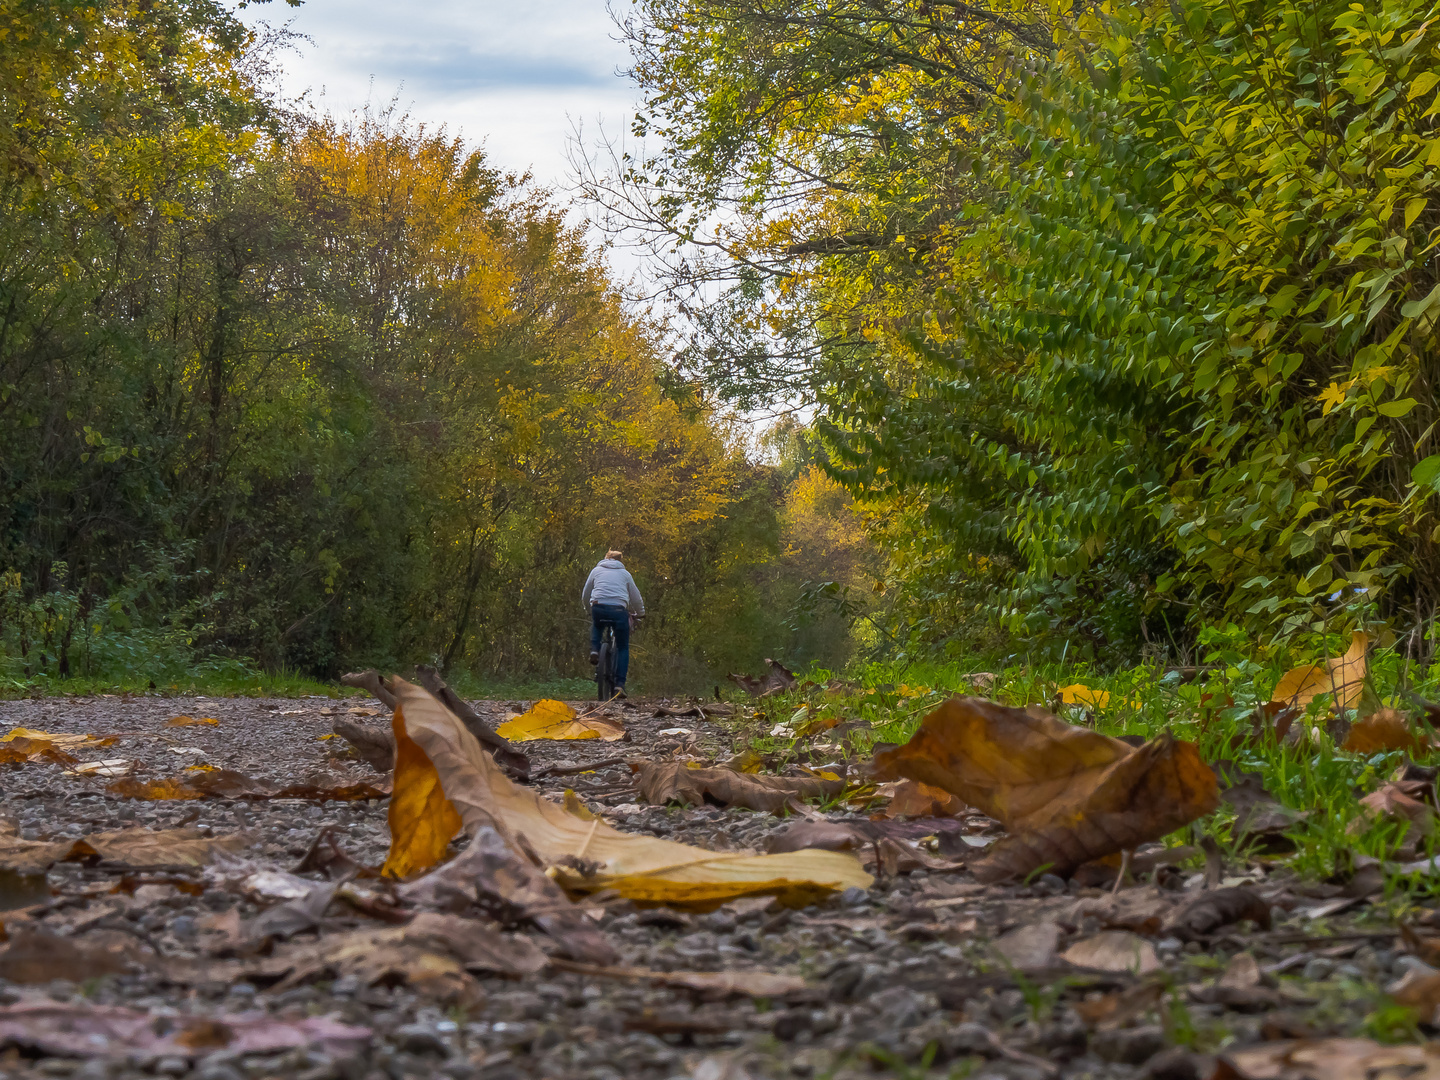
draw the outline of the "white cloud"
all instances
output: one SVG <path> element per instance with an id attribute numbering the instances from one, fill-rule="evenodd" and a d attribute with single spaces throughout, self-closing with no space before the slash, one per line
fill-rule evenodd
<path id="1" fill-rule="evenodd" d="M 289 24 L 314 42 L 284 57 L 284 89 L 289 96 L 310 89 L 319 108 L 338 114 L 396 99 L 400 109 L 432 129 L 442 124 L 471 143 L 483 143 L 492 164 L 516 172 L 532 169 L 540 184 L 562 185 L 566 176 L 566 141 L 575 123 L 617 134 L 625 131 L 635 110 L 636 89 L 616 72 L 627 64 L 628 53 L 617 41 L 603 0 L 441 0 L 423 5 L 383 3 L 378 0 L 308 0 L 296 10 L 277 2 L 249 7 L 240 14 L 249 23 Z"/>

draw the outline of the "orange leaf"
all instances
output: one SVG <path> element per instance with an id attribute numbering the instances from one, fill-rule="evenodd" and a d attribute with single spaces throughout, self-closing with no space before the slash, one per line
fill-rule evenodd
<path id="1" fill-rule="evenodd" d="M 1201 759 L 1195 746 L 1165 733 L 1139 748 L 1043 713 L 1033 713 L 970 697 L 952 699 L 928 716 L 908 744 L 876 755 L 876 766 L 882 774 L 904 776 L 945 790 L 1003 822 L 1011 834 L 995 845 L 986 859 L 971 868 L 981 880 L 996 880 L 1046 867 L 1063 876 L 1081 864 L 1159 838 L 1214 810 L 1219 802 L 1215 775 Z"/>
<path id="2" fill-rule="evenodd" d="M 178 727 L 200 725 L 218 726 L 218 719 L 208 717 L 196 718 L 186 715 L 178 715 L 167 721 L 166 727 Z"/>
<path id="3" fill-rule="evenodd" d="M 964 802 L 949 792 L 915 780 L 904 780 L 896 787 L 890 802 L 878 816 L 882 819 L 902 817 L 943 817 L 954 816 L 966 810 Z"/>
<path id="4" fill-rule="evenodd" d="M 107 786 L 106 791 L 123 797 L 157 801 L 186 800 L 205 798 L 204 793 L 173 779 L 168 778 L 144 783 L 133 779 L 124 779 Z"/>
<path id="5" fill-rule="evenodd" d="M 388 815 L 392 845 L 381 872 L 384 876 L 402 879 L 434 866 L 444 857 L 450 841 L 462 829 L 462 819 L 444 792 L 439 774 L 429 758 L 406 733 L 403 708 L 397 705 L 392 716 L 392 726 L 396 741 L 396 754 L 393 792 Z"/>
<path id="6" fill-rule="evenodd" d="M 1283 676 L 1271 694 L 1272 702 L 1302 708 L 1320 694 L 1334 693 L 1337 708 L 1353 708 L 1361 696 L 1367 669 L 1366 654 L 1368 647 L 1368 635 L 1360 631 L 1354 631 L 1349 651 L 1344 655 L 1321 664 L 1306 665 L 1292 669 Z"/>

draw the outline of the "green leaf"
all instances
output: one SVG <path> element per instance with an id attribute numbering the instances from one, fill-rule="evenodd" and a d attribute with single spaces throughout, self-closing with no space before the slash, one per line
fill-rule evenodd
<path id="1" fill-rule="evenodd" d="M 1411 475 L 1412 483 L 1419 489 L 1440 490 L 1440 453 L 1423 459 L 1412 468 Z"/>
<path id="2" fill-rule="evenodd" d="M 1433 71 L 1425 71 L 1412 81 L 1407 93 L 1407 100 L 1412 100 L 1426 93 L 1440 83 L 1440 73 Z"/>
<path id="3" fill-rule="evenodd" d="M 1406 415 L 1418 404 L 1417 400 L 1408 398 L 1385 403 L 1379 406 L 1377 411 L 1388 417 L 1400 417 Z"/>

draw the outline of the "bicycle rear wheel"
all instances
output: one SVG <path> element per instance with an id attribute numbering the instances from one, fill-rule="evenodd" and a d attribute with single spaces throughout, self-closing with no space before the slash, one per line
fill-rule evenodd
<path id="1" fill-rule="evenodd" d="M 597 700 L 603 702 L 611 700 L 615 693 L 615 676 L 616 648 L 612 633 L 607 633 L 601 644 L 596 670 L 597 690 Z"/>

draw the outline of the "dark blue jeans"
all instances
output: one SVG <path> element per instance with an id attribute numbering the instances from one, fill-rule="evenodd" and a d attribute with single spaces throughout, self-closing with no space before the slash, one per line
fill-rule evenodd
<path id="1" fill-rule="evenodd" d="M 595 652 L 599 650 L 603 626 L 613 626 L 617 650 L 615 673 L 616 686 L 624 687 L 628 672 L 630 626 L 628 609 L 624 606 L 595 604 L 591 606 L 592 620 L 591 649 Z"/>

